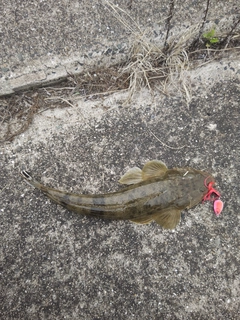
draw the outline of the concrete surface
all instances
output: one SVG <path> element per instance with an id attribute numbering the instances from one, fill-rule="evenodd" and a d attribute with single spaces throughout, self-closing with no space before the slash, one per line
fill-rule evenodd
<path id="1" fill-rule="evenodd" d="M 0 96 L 13 93 L 24 89 L 59 81 L 70 74 L 78 74 L 100 65 L 106 66 L 118 63 L 125 59 L 128 51 L 130 36 L 130 31 L 128 27 L 119 22 L 113 9 L 108 5 L 109 1 L 70 0 L 43 0 L 39 1 L 29 0 L 17 3 L 5 0 L 0 3 L 1 18 L 0 23 Z M 119 12 L 133 31 L 139 31 L 139 27 L 145 32 L 150 29 L 153 39 L 164 41 L 166 33 L 166 20 L 169 10 L 169 1 L 163 0 L 142 1 L 123 0 L 118 4 L 126 13 Z M 195 1 L 187 0 L 183 5 L 175 1 L 174 13 L 171 23 L 171 29 L 169 35 L 179 33 L 179 29 L 183 30 L 202 21 L 207 5 L 201 1 Z M 208 22 L 218 27 L 221 32 L 229 31 L 234 19 L 239 11 L 235 1 L 229 1 L 227 6 L 224 0 L 211 0 L 209 5 Z"/>
<path id="2" fill-rule="evenodd" d="M 192 85 L 192 102 L 187 106 L 185 97 L 175 87 L 169 88 L 169 96 L 143 89 L 133 99 L 130 107 L 122 107 L 128 93 L 116 93 L 98 100 L 79 99 L 72 101 L 73 107 L 61 109 L 55 108 L 38 113 L 29 129 L 10 142 L 1 145 L 0 196 L 1 227 L 0 232 L 0 319 L 199 319 L 227 319 L 236 320 L 240 318 L 240 276 L 239 229 L 240 115 L 239 111 L 240 93 L 240 60 L 237 52 L 231 51 L 220 60 L 203 65 L 187 73 Z M 189 166 L 210 171 L 215 177 L 225 205 L 220 218 L 215 217 L 210 203 L 201 204 L 183 214 L 180 225 L 173 231 L 162 230 L 157 224 L 139 225 L 128 222 L 115 222 L 83 217 L 57 206 L 24 182 L 19 174 L 20 169 L 26 168 L 37 178 L 48 185 L 70 191 L 95 193 L 113 191 L 119 188 L 117 181 L 128 168 L 142 165 L 151 159 L 160 159 L 170 166 Z M 101 31 L 108 26 L 116 32 L 112 36 L 113 44 L 125 43 L 126 33 L 121 40 L 117 39 L 119 26 L 111 15 L 102 13 L 102 2 L 60 2 L 56 3 L 30 1 L 23 5 L 19 3 L 15 15 L 20 12 L 42 16 L 41 5 L 49 19 L 62 8 L 79 4 L 72 9 L 78 16 L 82 9 L 87 16 L 86 20 L 95 32 L 93 39 L 98 34 L 97 21 L 101 21 Z M 123 1 L 123 8 L 132 3 L 133 9 L 128 9 L 140 23 L 152 26 L 156 20 L 159 1 L 152 1 L 153 7 L 143 0 L 139 6 L 133 1 Z M 24 57 L 15 70 L 25 69 L 25 62 L 37 59 L 47 61 L 46 53 L 51 46 L 53 58 L 57 57 L 61 41 L 52 40 L 49 33 L 44 36 L 47 44 L 40 49 L 37 36 L 33 58 L 27 49 L 23 49 Z M 224 6 L 224 1 L 213 2 L 211 16 L 219 12 L 219 19 L 234 10 L 234 5 Z M 30 34 L 39 27 L 40 20 L 29 20 L 33 30 L 25 28 L 26 19 L 22 16 L 22 37 L 31 42 Z M 70 9 L 67 22 L 59 18 L 58 39 L 68 39 L 59 32 L 70 24 Z M 200 2 L 191 2 L 191 6 L 182 8 L 191 16 L 198 15 L 196 9 Z M 15 49 L 20 47 L 16 36 L 10 36 L 9 40 Z M 85 41 L 89 51 L 97 49 L 89 39 Z M 9 65 L 14 66 L 17 49 L 9 59 Z M 15 10 L 6 4 L 4 10 Z M 146 17 L 152 14 L 152 20 L 148 21 Z M 93 58 L 95 64 L 98 60 L 98 56 Z M 80 46 L 75 51 L 83 52 Z M 10 54 L 6 46 L 6 57 Z M 8 27 L 9 35 L 14 34 Z M 104 35 L 98 42 L 103 43 Z M 180 17 L 185 14 L 181 10 Z"/>

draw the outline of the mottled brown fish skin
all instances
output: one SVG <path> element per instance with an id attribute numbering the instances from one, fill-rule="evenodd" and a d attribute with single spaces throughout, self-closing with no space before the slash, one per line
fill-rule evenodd
<path id="1" fill-rule="evenodd" d="M 48 188 L 32 178 L 26 171 L 21 173 L 29 183 L 40 190 L 50 198 L 57 203 L 68 209 L 84 215 L 88 215 L 107 219 L 126 220 L 132 220 L 142 218 L 146 218 L 173 208 L 182 210 L 187 208 L 191 208 L 200 202 L 208 190 L 204 183 L 207 176 L 208 178 L 208 183 L 212 181 L 214 182 L 214 178 L 208 173 L 190 168 L 178 168 L 174 169 L 168 169 L 165 175 L 159 178 L 157 177 L 129 186 L 116 192 L 106 194 L 92 195 L 74 194 L 60 191 L 52 188 Z"/>

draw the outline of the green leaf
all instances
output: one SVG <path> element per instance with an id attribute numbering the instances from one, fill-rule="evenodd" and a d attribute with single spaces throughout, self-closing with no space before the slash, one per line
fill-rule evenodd
<path id="1" fill-rule="evenodd" d="M 219 41 L 219 39 L 217 38 L 212 38 L 209 40 L 211 44 L 218 43 Z"/>
<path id="2" fill-rule="evenodd" d="M 215 33 L 215 29 L 211 29 L 210 31 L 203 34 L 203 37 L 208 40 L 209 40 L 214 37 Z"/>

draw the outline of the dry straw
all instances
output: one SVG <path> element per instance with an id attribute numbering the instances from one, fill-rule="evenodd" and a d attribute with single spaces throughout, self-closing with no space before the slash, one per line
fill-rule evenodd
<path id="1" fill-rule="evenodd" d="M 135 92 L 144 86 L 149 88 L 156 87 L 165 94 L 167 94 L 169 86 L 172 85 L 178 90 L 185 93 L 186 100 L 189 102 L 191 99 L 191 93 L 189 81 L 186 76 L 186 72 L 189 68 L 189 62 L 187 49 L 196 38 L 199 33 L 200 24 L 194 26 L 189 28 L 180 34 L 165 39 L 165 43 L 162 43 L 151 40 L 151 36 L 148 30 L 143 31 L 139 25 L 134 21 L 126 11 L 106 0 L 105 2 L 111 12 L 116 18 L 130 33 L 130 45 L 127 62 L 124 67 L 120 70 L 120 75 L 124 74 L 128 74 L 129 80 L 129 96 L 128 101 L 130 100 Z"/>

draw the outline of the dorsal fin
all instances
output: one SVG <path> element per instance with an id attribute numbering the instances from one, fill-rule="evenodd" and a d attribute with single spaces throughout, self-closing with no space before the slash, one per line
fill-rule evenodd
<path id="1" fill-rule="evenodd" d="M 120 178 L 119 183 L 124 184 L 130 185 L 131 184 L 135 184 L 140 182 L 143 181 L 142 176 L 142 171 L 141 169 L 137 167 L 134 167 L 130 169 Z"/>
<path id="2" fill-rule="evenodd" d="M 130 169 L 123 175 L 119 181 L 122 184 L 126 184 L 130 185 L 131 184 L 135 184 L 151 178 L 164 176 L 164 175 L 168 169 L 165 164 L 161 161 L 157 160 L 151 160 L 153 161 L 148 161 L 144 166 L 142 170 L 138 167 L 134 167 Z"/>
<path id="3" fill-rule="evenodd" d="M 143 166 L 142 172 L 143 180 L 146 180 L 150 178 L 164 176 L 164 175 L 168 169 L 165 164 L 161 161 L 157 160 L 153 160 L 148 162 Z"/>

